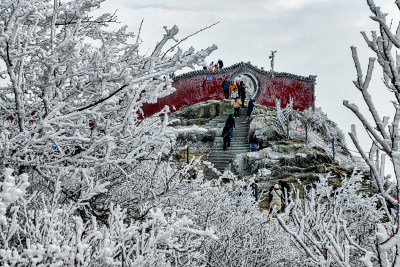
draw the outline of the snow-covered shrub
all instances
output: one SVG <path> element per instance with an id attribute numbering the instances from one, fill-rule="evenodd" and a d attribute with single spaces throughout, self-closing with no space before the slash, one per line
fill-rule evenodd
<path id="1" fill-rule="evenodd" d="M 107 25 L 116 21 L 115 15 L 109 13 L 93 18 L 92 11 L 99 8 L 103 0 L 45 1 L 16 1 L 7 0 L 0 3 L 2 17 L 0 21 L 0 56 L 7 69 L 0 74 L 9 83 L 2 87 L 0 116 L 1 122 L 1 162 L 19 174 L 28 172 L 31 192 L 38 189 L 49 196 L 55 192 L 55 182 L 59 183 L 63 201 L 89 203 L 98 193 L 105 195 L 105 190 L 82 199 L 82 195 L 93 186 L 111 189 L 121 183 L 132 170 L 140 173 L 141 168 L 147 168 L 145 162 L 156 165 L 160 158 L 168 154 L 175 141 L 176 133 L 169 125 L 166 108 L 153 118 L 143 118 L 140 107 L 145 103 L 154 103 L 157 99 L 173 92 L 169 75 L 179 69 L 201 63 L 217 47 L 213 46 L 198 52 L 191 48 L 185 51 L 178 48 L 171 52 L 164 48 L 170 40 L 175 40 L 179 31 L 177 27 L 165 28 L 165 35 L 150 55 L 144 56 L 139 53 L 140 36 L 136 36 L 124 27 L 116 31 L 108 30 Z M 83 209 L 88 218 L 99 215 L 96 203 Z"/>
<path id="2" fill-rule="evenodd" d="M 372 14 L 370 18 L 378 24 L 379 31 L 372 31 L 370 38 L 365 32 L 361 33 L 368 46 L 377 57 L 370 57 L 367 69 L 364 73 L 360 61 L 356 47 L 351 47 L 352 55 L 356 71 L 356 80 L 352 82 L 363 97 L 363 102 L 368 108 L 369 120 L 357 105 L 346 100 L 342 103 L 355 114 L 372 141 L 371 147 L 367 153 L 359 142 L 355 125 L 351 126 L 350 136 L 359 153 L 370 169 L 368 185 L 371 190 L 372 196 L 360 194 L 366 187 L 357 186 L 358 181 L 352 182 L 353 176 L 333 192 L 328 186 L 327 191 L 332 197 L 326 194 L 328 201 L 322 202 L 321 193 L 313 189 L 308 192 L 306 201 L 300 201 L 298 195 L 291 209 L 292 224 L 283 222 L 286 215 L 278 216 L 279 221 L 286 231 L 291 234 L 303 251 L 315 261 L 316 265 L 323 266 L 333 265 L 342 266 L 379 266 L 383 267 L 399 265 L 400 232 L 399 231 L 400 219 L 399 208 L 400 180 L 399 111 L 400 76 L 398 68 L 400 59 L 397 55 L 400 48 L 398 29 L 392 27 L 392 21 L 387 21 L 388 13 L 384 12 L 373 0 L 366 0 Z M 369 91 L 374 68 L 377 61 L 383 74 L 382 81 L 388 91 L 393 94 L 391 103 L 395 109 L 392 122 L 388 122 L 391 117 L 379 115 L 379 106 L 375 105 L 373 95 L 379 95 L 379 91 L 371 95 Z M 389 182 L 385 173 L 385 160 L 386 156 L 390 158 L 395 174 L 394 181 Z M 400 1 L 393 2 L 398 8 L 394 8 L 390 11 L 398 10 L 400 6 Z M 379 86 L 373 90 L 382 90 Z"/>
<path id="3" fill-rule="evenodd" d="M 342 180 L 342 186 L 335 188 L 328 184 L 329 179 L 334 179 L 334 177 L 329 175 L 319 175 L 319 180 L 316 184 L 305 186 L 302 190 L 296 189 L 292 196 L 292 201 L 283 215 L 278 215 L 278 220 L 285 230 L 292 235 L 298 244 L 309 257 L 316 261 L 321 265 L 331 264 L 335 262 L 344 266 L 360 266 L 360 259 L 367 251 L 371 252 L 375 250 L 374 240 L 370 238 L 371 232 L 375 231 L 376 224 L 380 224 L 385 216 L 384 209 L 377 209 L 379 202 L 378 196 L 374 195 L 370 196 L 369 191 L 364 188 L 362 183 L 364 179 L 361 175 L 355 174 Z"/>
<path id="4" fill-rule="evenodd" d="M 169 126 L 168 107 L 149 119 L 142 114 L 141 107 L 173 92 L 170 74 L 183 68 L 203 64 L 205 59 L 217 46 L 213 46 L 197 52 L 192 47 L 187 50 L 164 48 L 172 41 L 177 41 L 178 27 L 165 28 L 165 34 L 151 53 L 142 56 L 139 50 L 140 38 L 123 27 L 118 30 L 111 30 L 106 27 L 117 20 L 114 14 L 103 14 L 97 17 L 91 12 L 99 8 L 103 0 L 74 0 L 70 1 L 48 0 L 5 0 L 0 3 L 0 57 L 6 68 L 0 74 L 7 84 L 2 84 L 0 98 L 0 167 L 7 171 L 2 178 L 1 221 L 2 263 L 10 265 L 56 265 L 132 264 L 138 260 L 151 266 L 168 264 L 169 258 L 174 259 L 180 245 L 186 246 L 181 239 L 187 235 L 197 236 L 204 233 L 205 229 L 195 229 L 185 215 L 187 211 L 175 211 L 172 196 L 180 182 L 197 163 L 178 166 L 169 156 L 179 131 Z M 160 203 L 169 203 L 170 211 L 166 212 Z"/>
<path id="5" fill-rule="evenodd" d="M 198 244 L 197 248 L 193 246 L 193 255 L 187 255 L 188 259 L 184 263 L 189 266 L 202 266 L 206 264 L 210 266 L 285 266 L 291 263 L 304 263 L 308 262 L 306 258 L 294 245 L 289 235 L 282 230 L 275 220 L 269 221 L 268 212 L 260 212 L 258 205 L 252 195 L 248 183 L 239 180 L 231 174 L 225 173 L 224 179 L 232 181 L 227 183 L 222 183 L 222 179 L 214 181 L 204 181 L 197 179 L 190 182 L 187 189 L 178 191 L 176 196 L 181 208 L 190 207 L 192 219 L 200 229 L 209 228 L 213 230 L 218 239 L 209 238 Z M 185 190 L 190 190 L 192 194 Z"/>
<path id="6" fill-rule="evenodd" d="M 0 260 L 3 266 L 27 266 L 36 265 L 69 266 L 111 265 L 146 266 L 163 266 L 180 258 L 183 251 L 203 242 L 205 238 L 218 239 L 212 230 L 205 228 L 199 228 L 192 219 L 188 218 L 185 214 L 190 214 L 190 210 L 175 210 L 172 206 L 168 208 L 162 206 L 149 209 L 140 221 L 127 217 L 127 213 L 118 206 L 110 206 L 110 213 L 106 224 L 99 224 L 94 216 L 84 223 L 82 217 L 75 213 L 76 205 L 63 205 L 59 200 L 60 195 L 59 188 L 51 199 L 42 198 L 41 209 L 28 209 L 27 206 L 30 201 L 25 194 L 25 188 L 28 186 L 25 175 L 16 179 L 12 174 L 12 169 L 6 169 L 4 181 L 1 185 L 0 201 L 1 207 L 1 225 L 2 237 L 0 241 Z M 4 207 L 8 209 L 6 214 Z"/>
<path id="7" fill-rule="evenodd" d="M 300 112 L 301 116 L 306 119 L 311 130 L 318 132 L 323 138 L 327 142 L 331 142 L 333 137 L 337 143 L 341 146 L 346 147 L 345 142 L 345 138 L 343 133 L 336 123 L 330 120 L 320 107 L 318 107 L 313 110 L 310 108 L 306 110 Z"/>

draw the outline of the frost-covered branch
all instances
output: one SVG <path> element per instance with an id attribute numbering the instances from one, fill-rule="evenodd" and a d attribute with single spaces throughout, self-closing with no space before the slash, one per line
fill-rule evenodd
<path id="1" fill-rule="evenodd" d="M 278 221 L 285 231 L 289 233 L 306 254 L 310 256 L 316 265 L 323 266 L 334 264 L 341 266 L 354 266 L 358 261 L 357 256 L 361 257 L 364 254 L 373 255 L 373 247 L 370 239 L 364 235 L 374 228 L 374 224 L 379 222 L 384 214 L 374 209 L 377 201 L 377 196 L 370 197 L 362 191 L 361 184 L 363 180 L 360 175 L 353 174 L 351 177 L 342 179 L 343 185 L 336 189 L 332 188 L 329 184 L 335 177 L 328 175 L 324 176 L 320 174 L 318 182 L 311 187 L 304 187 L 303 197 L 299 198 L 298 192 L 293 198 L 285 213 L 277 216 Z M 376 262 L 377 256 L 371 256 L 370 261 Z M 363 231 L 360 227 L 361 223 L 364 226 Z"/>

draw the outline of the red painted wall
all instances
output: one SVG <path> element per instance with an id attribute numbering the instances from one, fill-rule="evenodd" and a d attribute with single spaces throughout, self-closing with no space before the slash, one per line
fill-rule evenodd
<path id="1" fill-rule="evenodd" d="M 182 78 L 178 76 L 172 85 L 177 90 L 170 95 L 158 100 L 156 104 L 145 104 L 142 108 L 145 116 L 150 116 L 160 111 L 167 104 L 172 112 L 179 110 L 182 106 L 189 105 L 213 99 L 220 100 L 224 98 L 222 83 L 225 77 L 231 78 L 237 71 L 249 71 L 258 78 L 261 86 L 259 95 L 256 99 L 257 104 L 268 106 L 275 106 L 275 98 L 281 99 L 281 104 L 284 108 L 289 101 L 290 94 L 294 101 L 294 109 L 298 109 L 303 110 L 310 107 L 314 108 L 314 92 L 315 80 L 311 78 L 303 77 L 282 73 L 276 73 L 274 79 L 267 73 L 260 70 L 248 63 L 240 63 L 230 67 L 215 71 L 197 71 L 193 73 L 184 74 Z"/>
<path id="2" fill-rule="evenodd" d="M 293 100 L 293 107 L 296 111 L 297 109 L 302 110 L 306 109 L 310 107 L 314 109 L 314 83 L 289 77 L 275 77 L 271 79 L 265 76 L 259 77 L 261 85 L 261 91 L 255 102 L 258 104 L 266 106 L 275 106 L 275 99 L 281 99 L 281 107 L 285 107 L 289 102 L 289 96 L 291 96 Z"/>
<path id="3" fill-rule="evenodd" d="M 216 100 L 220 100 L 224 98 L 224 93 L 222 87 L 222 82 L 228 74 L 203 74 L 184 78 L 174 81 L 172 85 L 177 90 L 169 96 L 160 99 L 154 104 L 144 104 L 142 108 L 143 111 L 146 116 L 150 116 L 158 112 L 166 105 L 170 106 L 170 110 L 173 112 L 180 109 L 182 106 L 189 105 L 213 99 Z M 211 77 L 213 80 L 207 80 L 207 77 Z M 175 110 L 172 108 L 175 107 Z"/>

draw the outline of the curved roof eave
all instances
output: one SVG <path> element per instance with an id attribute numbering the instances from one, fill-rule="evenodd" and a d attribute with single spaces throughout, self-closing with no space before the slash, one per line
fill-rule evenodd
<path id="1" fill-rule="evenodd" d="M 315 83 L 316 81 L 316 75 L 309 75 L 308 77 L 284 72 L 273 72 L 273 76 L 271 71 L 265 71 L 262 67 L 261 69 L 256 66 L 252 65 L 250 62 L 244 63 L 246 62 L 241 62 L 233 65 L 216 70 L 199 70 L 188 72 L 177 76 L 172 80 L 176 81 L 185 78 L 191 77 L 197 75 L 216 74 L 221 73 L 225 73 L 238 68 L 248 68 L 265 75 L 277 77 L 288 77 L 296 79 Z"/>

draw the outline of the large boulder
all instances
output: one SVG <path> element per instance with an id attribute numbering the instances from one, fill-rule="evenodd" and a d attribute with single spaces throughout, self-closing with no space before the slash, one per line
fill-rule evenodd
<path id="1" fill-rule="evenodd" d="M 196 130 L 196 129 L 189 131 L 181 131 L 177 136 L 177 141 L 180 142 L 184 141 L 197 142 L 201 141 L 202 142 L 213 142 L 218 133 L 219 128 L 210 128 L 206 130 Z M 185 127 L 179 126 L 176 127 L 176 129 L 185 129 Z"/>
<path id="2" fill-rule="evenodd" d="M 280 180 L 286 180 L 290 182 L 297 182 L 297 179 L 311 181 L 317 179 L 318 175 L 327 171 L 330 165 L 334 164 L 329 156 L 323 151 L 314 149 L 303 144 L 290 141 L 270 141 L 267 148 L 254 152 L 250 152 L 241 154 L 236 157 L 232 165 L 233 171 L 242 177 L 255 175 L 256 179 L 259 180 L 262 188 L 266 189 Z"/>
<path id="3" fill-rule="evenodd" d="M 258 115 L 253 117 L 250 123 L 249 130 L 249 135 L 255 134 L 261 141 L 272 141 L 281 140 L 283 136 L 281 134 L 277 129 L 277 122 L 275 117 L 266 115 L 264 114 L 256 114 Z"/>
<path id="4" fill-rule="evenodd" d="M 194 125 L 192 124 L 201 125 L 207 123 L 208 121 L 224 112 L 225 111 L 232 108 L 230 101 L 226 100 L 219 101 L 217 100 L 211 100 L 183 107 L 179 110 L 171 114 L 171 117 L 181 120 L 181 125 Z"/>

